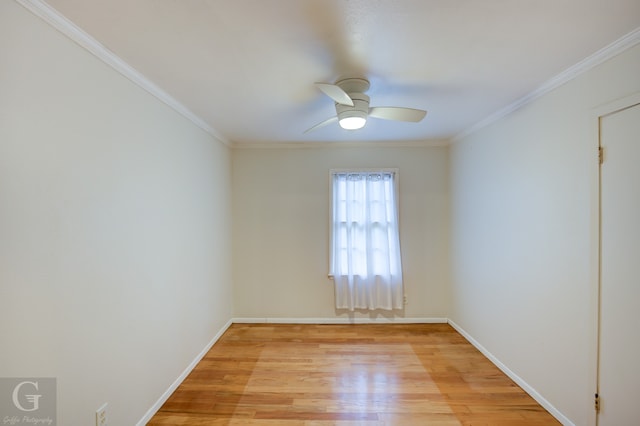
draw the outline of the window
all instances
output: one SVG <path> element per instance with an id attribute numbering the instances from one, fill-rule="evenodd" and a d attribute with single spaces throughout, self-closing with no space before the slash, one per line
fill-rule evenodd
<path id="1" fill-rule="evenodd" d="M 384 169 L 372 171 L 331 171 L 332 193 L 331 248 L 330 257 L 331 261 L 330 272 L 336 286 L 336 308 L 341 309 L 387 309 L 402 309 L 403 294 L 397 204 L 397 170 Z"/>

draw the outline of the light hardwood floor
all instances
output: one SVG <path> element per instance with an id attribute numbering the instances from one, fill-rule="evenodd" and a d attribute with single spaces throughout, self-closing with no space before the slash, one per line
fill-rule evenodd
<path id="1" fill-rule="evenodd" d="M 443 324 L 336 325 L 233 324 L 150 421 L 149 425 L 432 425 L 558 425 L 557 421 L 450 326 Z"/>

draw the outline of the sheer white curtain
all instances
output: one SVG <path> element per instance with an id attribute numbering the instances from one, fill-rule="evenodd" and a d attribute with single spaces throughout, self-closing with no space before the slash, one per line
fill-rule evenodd
<path id="1" fill-rule="evenodd" d="M 403 291 L 396 192 L 396 171 L 384 171 L 358 171 L 354 172 L 332 171 L 332 204 L 331 273 L 335 283 L 336 308 L 352 310 L 357 309 L 382 310 L 403 309 Z"/>

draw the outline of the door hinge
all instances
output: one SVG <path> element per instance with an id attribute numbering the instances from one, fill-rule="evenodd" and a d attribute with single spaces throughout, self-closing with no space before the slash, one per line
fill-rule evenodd
<path id="1" fill-rule="evenodd" d="M 597 393 L 595 394 L 594 405 L 595 411 L 598 412 L 600 411 L 600 398 L 598 394 Z"/>
<path id="2" fill-rule="evenodd" d="M 604 149 L 601 145 L 598 149 L 598 156 L 599 164 L 603 164 L 604 160 Z"/>

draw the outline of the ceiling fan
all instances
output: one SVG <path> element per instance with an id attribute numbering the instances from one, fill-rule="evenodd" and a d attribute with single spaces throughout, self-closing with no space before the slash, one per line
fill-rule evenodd
<path id="1" fill-rule="evenodd" d="M 419 122 L 424 118 L 427 112 L 423 110 L 401 107 L 369 107 L 370 97 L 363 93 L 369 89 L 370 85 L 369 81 L 363 78 L 347 78 L 338 81 L 334 84 L 324 83 L 314 83 L 322 92 L 335 101 L 336 115 L 307 129 L 304 134 L 337 121 L 343 129 L 356 130 L 365 126 L 368 117 L 390 120 L 410 122 Z"/>

